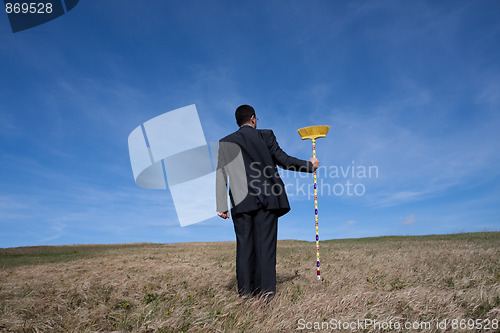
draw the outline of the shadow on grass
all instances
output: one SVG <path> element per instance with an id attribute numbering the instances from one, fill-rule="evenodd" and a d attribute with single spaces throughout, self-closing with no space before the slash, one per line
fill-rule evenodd
<path id="1" fill-rule="evenodd" d="M 300 275 L 298 274 L 278 274 L 277 277 L 277 284 L 284 284 L 284 283 L 292 281 L 300 277 Z"/>
<path id="2" fill-rule="evenodd" d="M 298 274 L 277 274 L 276 280 L 277 284 L 278 285 L 286 283 L 294 280 L 300 277 L 300 275 Z M 237 291 L 237 280 L 235 275 L 226 286 L 227 291 Z"/>

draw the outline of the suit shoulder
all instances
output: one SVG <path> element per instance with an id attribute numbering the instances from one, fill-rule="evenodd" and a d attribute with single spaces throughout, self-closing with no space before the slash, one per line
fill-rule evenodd
<path id="1" fill-rule="evenodd" d="M 230 133 L 232 134 L 227 135 L 219 140 L 219 142 L 230 142 L 232 141 L 232 137 L 233 138 L 235 133 Z"/>
<path id="2" fill-rule="evenodd" d="M 258 130 L 261 134 L 262 135 L 267 138 L 268 137 L 273 137 L 275 136 L 272 130 L 268 129 L 260 129 Z"/>

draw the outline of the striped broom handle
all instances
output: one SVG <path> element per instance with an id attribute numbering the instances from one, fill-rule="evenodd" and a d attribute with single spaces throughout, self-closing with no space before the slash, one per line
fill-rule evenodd
<path id="1" fill-rule="evenodd" d="M 315 219 L 316 241 L 316 252 L 317 264 L 316 262 L 317 270 L 317 279 L 319 280 L 321 279 L 320 274 L 320 264 L 319 245 L 319 241 L 318 220 L 318 213 L 317 192 L 317 180 L 316 171 L 314 171 L 314 193 L 315 215 Z M 313 157 L 316 158 L 315 139 L 312 139 L 313 153 Z"/>

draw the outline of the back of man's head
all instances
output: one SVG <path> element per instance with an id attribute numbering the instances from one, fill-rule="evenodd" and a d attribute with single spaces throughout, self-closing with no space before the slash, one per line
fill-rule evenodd
<path id="1" fill-rule="evenodd" d="M 249 105 L 240 105 L 236 110 L 235 114 L 237 125 L 241 127 L 244 124 L 250 122 L 252 116 L 255 116 L 255 111 L 253 107 Z"/>

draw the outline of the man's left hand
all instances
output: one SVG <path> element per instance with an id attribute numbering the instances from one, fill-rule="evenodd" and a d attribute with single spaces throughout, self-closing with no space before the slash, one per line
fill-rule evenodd
<path id="1" fill-rule="evenodd" d="M 230 216 L 228 211 L 224 211 L 226 212 L 217 212 L 218 216 L 224 219 L 228 219 Z"/>

